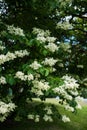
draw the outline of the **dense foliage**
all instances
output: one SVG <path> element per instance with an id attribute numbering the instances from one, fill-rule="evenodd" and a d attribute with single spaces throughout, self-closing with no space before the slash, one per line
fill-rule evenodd
<path id="1" fill-rule="evenodd" d="M 63 59 L 64 63 L 68 62 L 67 68 L 68 66 L 68 72 L 74 74 L 79 75 L 82 81 L 82 79 L 87 77 L 87 66 L 86 68 L 87 61 L 86 57 L 87 53 L 87 41 L 86 37 L 87 33 L 87 10 L 86 6 L 87 2 L 86 0 L 53 0 L 45 0 L 43 3 L 42 0 L 32 0 L 26 1 L 28 0 L 23 0 L 22 2 L 19 0 L 12 1 L 8 0 L 3 0 L 3 1 L 7 2 L 2 5 L 2 12 L 1 17 L 5 23 L 7 23 L 11 25 L 13 24 L 13 25 L 21 27 L 23 29 L 28 32 L 31 32 L 33 27 L 34 27 L 46 30 L 50 30 L 53 36 L 56 37 L 57 37 L 57 41 L 64 43 L 67 42 L 70 44 L 71 48 L 71 55 L 70 53 L 67 57 L 67 54 L 63 52 L 60 52 L 63 54 L 60 54 L 62 59 Z M 4 11 L 3 9 L 4 7 Z M 74 67 L 74 71 L 73 69 Z"/>
<path id="2" fill-rule="evenodd" d="M 87 12 L 86 6 L 87 0 L 58 0 L 60 1 L 54 0 L 55 1 L 49 0 L 44 0 L 44 3 L 40 0 L 31 0 L 27 1 L 27 0 L 22 1 L 18 0 L 13 1 L 7 0 L 3 0 L 0 2 L 1 8 L 2 6 L 0 15 L 1 19 L 0 24 L 0 28 L 1 32 L 0 37 L 0 83 L 1 86 L 0 93 L 1 104 L 0 102 L 0 121 L 4 121 L 11 111 L 15 110 L 11 116 L 13 119 L 13 117 L 17 120 L 26 119 L 24 118 L 34 119 L 37 123 L 40 119 L 44 119 L 46 121 L 53 121 L 54 117 L 56 116 L 61 119 L 65 122 L 70 121 L 70 119 L 61 113 L 56 112 L 56 107 L 52 106 L 45 107 L 44 103 L 32 106 L 28 108 L 28 104 L 32 99 L 34 97 L 38 97 L 42 100 L 46 100 L 47 97 L 52 96 L 59 96 L 59 102 L 63 105 L 65 109 L 70 111 L 75 112 L 77 108 L 81 108 L 77 102 L 78 97 L 81 92 L 80 90 L 84 91 L 84 89 L 87 85 L 87 65 L 86 67 L 87 61 L 87 42 L 86 38 L 87 30 L 87 19 L 86 21 L 87 16 L 86 12 Z"/>

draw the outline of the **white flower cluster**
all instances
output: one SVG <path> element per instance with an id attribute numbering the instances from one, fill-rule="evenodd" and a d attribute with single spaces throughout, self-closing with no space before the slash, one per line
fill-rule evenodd
<path id="1" fill-rule="evenodd" d="M 71 48 L 70 50 L 71 47 L 69 43 L 62 43 L 60 44 L 60 48 L 61 48 L 66 52 L 72 53 L 71 52 Z"/>
<path id="2" fill-rule="evenodd" d="M 77 102 L 79 101 L 83 101 L 85 99 L 83 97 L 79 96 L 78 96 L 75 98 Z"/>
<path id="3" fill-rule="evenodd" d="M 4 84 L 2 85 L 6 84 L 6 78 L 2 76 L 0 78 L 0 84 Z"/>
<path id="4" fill-rule="evenodd" d="M 16 57 L 14 53 L 8 52 L 7 52 L 6 56 L 5 54 L 6 61 L 14 60 Z"/>
<path id="5" fill-rule="evenodd" d="M 67 99 L 67 100 L 72 100 L 72 94 L 73 96 L 77 96 L 78 94 L 77 88 L 78 88 L 79 84 L 77 83 L 77 80 L 76 80 L 70 76 L 67 75 L 62 77 L 63 80 L 64 80 L 64 84 L 60 86 L 57 88 L 54 89 L 54 92 L 58 93 L 59 95 L 62 95 L 65 99 Z M 68 92 L 70 92 L 68 93 Z M 69 94 L 69 93 L 71 93 Z"/>
<path id="6" fill-rule="evenodd" d="M 44 95 L 43 91 L 47 91 L 50 87 L 48 82 L 35 80 L 33 82 L 32 80 L 33 86 L 31 90 L 31 92 L 35 93 L 35 95 L 39 96 Z"/>
<path id="7" fill-rule="evenodd" d="M 52 68 L 52 72 L 55 72 L 57 70 L 54 68 Z"/>
<path id="8" fill-rule="evenodd" d="M 41 42 L 39 43 L 43 43 L 47 42 L 49 44 L 44 46 L 44 47 L 49 50 L 49 51 L 54 52 L 58 50 L 58 46 L 54 43 L 56 40 L 56 38 L 54 37 L 50 37 L 49 34 L 50 36 L 50 32 L 47 30 L 45 31 L 41 29 L 34 28 L 33 31 L 33 33 L 37 35 L 37 38 L 35 38 L 39 41 Z"/>
<path id="9" fill-rule="evenodd" d="M 48 36 L 46 39 L 46 41 L 50 43 L 53 43 L 57 40 L 55 39 L 57 38 L 53 37 Z"/>
<path id="10" fill-rule="evenodd" d="M 0 45 L 0 50 L 4 50 L 6 48 L 4 46 Z"/>
<path id="11" fill-rule="evenodd" d="M 27 118 L 28 116 L 28 119 L 34 119 L 34 115 L 32 114 L 28 114 Z"/>
<path id="12" fill-rule="evenodd" d="M 30 67 L 34 69 L 35 70 L 39 69 L 41 66 L 37 61 L 34 61 L 31 65 L 30 63 Z"/>
<path id="13" fill-rule="evenodd" d="M 7 29 L 11 35 L 12 34 L 21 36 L 25 36 L 23 30 L 22 29 L 18 27 L 14 27 L 12 24 L 11 26 L 7 26 Z"/>
<path id="14" fill-rule="evenodd" d="M 36 40 L 37 39 L 39 41 L 41 42 L 39 43 L 45 43 L 46 41 L 46 36 L 49 36 L 50 34 L 51 33 L 47 30 L 48 31 L 41 30 L 43 29 L 33 28 L 33 34 L 36 34 L 37 36 Z"/>
<path id="15" fill-rule="evenodd" d="M 66 115 L 62 115 L 62 120 L 65 124 L 65 122 L 70 122 L 69 116 L 68 118 Z"/>
<path id="16" fill-rule="evenodd" d="M 83 70 L 84 66 L 85 65 L 77 65 L 77 68 L 82 68 Z"/>
<path id="17" fill-rule="evenodd" d="M 72 100 L 72 96 L 68 94 L 66 90 L 64 88 L 63 89 L 61 85 L 61 88 L 59 85 L 59 87 L 54 89 L 54 92 L 58 94 L 58 95 L 62 95 L 65 99 L 70 100 Z"/>
<path id="18" fill-rule="evenodd" d="M 59 68 L 60 67 L 64 67 L 63 63 L 58 63 Z"/>
<path id="19" fill-rule="evenodd" d="M 35 79 L 34 78 L 32 74 L 27 75 L 26 76 L 23 72 L 19 71 L 15 74 L 15 78 L 21 79 L 23 81 L 29 80 L 28 81 Z"/>
<path id="20" fill-rule="evenodd" d="M 59 0 L 60 4 L 60 7 L 65 8 L 67 6 L 71 6 L 72 2 L 72 0 Z"/>
<path id="21" fill-rule="evenodd" d="M 37 36 L 36 40 L 37 39 L 39 41 L 41 42 L 39 43 L 45 43 L 46 42 L 46 38 L 43 36 Z"/>
<path id="22" fill-rule="evenodd" d="M 82 107 L 77 101 L 76 109 L 82 109 Z"/>
<path id="23" fill-rule="evenodd" d="M 70 76 L 66 75 L 61 78 L 64 80 L 64 84 L 60 86 L 59 87 L 54 89 L 54 92 L 58 93 L 59 97 L 62 96 L 65 100 L 63 100 L 63 103 L 62 101 L 62 99 L 59 98 L 59 102 L 61 102 L 62 102 L 64 107 L 66 110 L 73 112 L 74 112 L 76 107 L 76 109 L 81 109 L 81 105 L 79 104 L 78 97 L 79 99 L 78 94 L 78 90 L 77 90 L 79 86 L 80 85 L 76 82 L 78 81 L 76 80 Z M 74 95 L 75 99 L 74 97 L 76 103 L 78 104 L 75 106 L 75 108 L 71 106 L 66 100 L 69 100 L 71 101 L 73 98 Z M 64 115 L 62 118 L 63 121 L 66 122 L 71 120 Z"/>
<path id="24" fill-rule="evenodd" d="M 18 50 L 20 51 L 16 51 L 13 53 L 9 52 L 5 55 L 1 54 L 0 57 L 0 65 L 8 61 L 13 60 L 18 57 L 22 57 L 21 58 L 25 56 L 28 56 L 29 54 L 30 53 L 26 50 Z"/>
<path id="25" fill-rule="evenodd" d="M 58 46 L 56 44 L 52 43 L 48 43 L 48 45 L 43 46 L 50 51 L 53 52 L 54 52 L 58 50 Z"/>
<path id="26" fill-rule="evenodd" d="M 0 101 L 0 121 L 3 122 L 9 114 L 10 112 L 14 110 L 16 106 L 15 105 L 14 103 L 10 103 L 6 104 L 5 102 Z"/>
<path id="27" fill-rule="evenodd" d="M 0 40 L 0 50 L 4 50 L 5 48 L 2 44 L 4 43 Z"/>
<path id="28" fill-rule="evenodd" d="M 41 29 L 37 28 L 33 28 L 33 34 L 36 34 L 39 38 L 39 36 L 43 36 L 46 37 L 50 35 L 50 31 L 48 30 L 45 31 Z"/>
<path id="29" fill-rule="evenodd" d="M 53 114 L 53 113 L 50 106 L 46 106 L 44 109 L 46 112 L 46 114 L 50 115 Z"/>
<path id="30" fill-rule="evenodd" d="M 74 108 L 70 106 L 68 104 L 64 106 L 66 110 L 73 112 L 74 112 Z"/>
<path id="31" fill-rule="evenodd" d="M 45 122 L 46 121 L 53 122 L 53 120 L 51 116 L 46 114 L 45 114 L 43 118 Z"/>
<path id="32" fill-rule="evenodd" d="M 73 28 L 72 24 L 71 24 L 67 21 L 63 22 L 62 24 L 62 22 L 58 22 L 57 24 L 57 28 L 60 28 L 65 30 L 72 29 Z"/>
<path id="33" fill-rule="evenodd" d="M 46 106 L 44 109 L 45 111 L 45 115 L 43 117 L 44 121 L 46 121 L 53 122 L 52 115 L 53 114 L 52 110 L 50 106 Z"/>
<path id="34" fill-rule="evenodd" d="M 29 54 L 29 52 L 25 49 L 26 50 L 15 51 L 15 53 L 14 53 L 16 57 L 21 57 L 21 58 L 25 56 L 28 56 Z"/>
<path id="35" fill-rule="evenodd" d="M 53 121 L 52 116 L 53 113 L 50 106 L 45 106 L 44 111 L 45 113 L 43 117 L 43 120 L 46 121 L 52 122 Z M 32 113 L 33 114 L 28 114 L 27 118 L 35 121 L 35 122 L 39 122 L 40 120 L 40 115 L 35 115 Z"/>
<path id="36" fill-rule="evenodd" d="M 44 62 L 43 60 L 42 63 L 42 64 L 52 66 L 54 66 L 58 60 L 54 59 L 53 60 L 53 56 L 52 58 L 45 58 Z"/>
<path id="37" fill-rule="evenodd" d="M 82 107 L 79 103 L 84 100 L 84 98 L 80 96 L 77 96 L 75 99 L 75 100 L 77 103 L 76 108 L 78 109 L 82 109 Z"/>
<path id="38" fill-rule="evenodd" d="M 27 117 L 29 118 L 27 119 L 32 119 L 36 122 L 39 122 L 40 118 L 40 116 L 38 115 L 29 114 Z"/>
<path id="39" fill-rule="evenodd" d="M 76 90 L 79 86 L 80 85 L 76 82 L 78 81 L 76 80 L 70 76 L 66 75 L 61 78 L 64 80 L 64 88 L 67 89 L 73 90 L 74 88 Z"/>

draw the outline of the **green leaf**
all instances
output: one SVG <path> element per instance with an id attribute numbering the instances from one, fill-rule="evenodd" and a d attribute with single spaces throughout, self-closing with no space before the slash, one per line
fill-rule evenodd
<path id="1" fill-rule="evenodd" d="M 2 67 L 0 67 L 0 73 L 2 71 Z"/>
<path id="2" fill-rule="evenodd" d="M 44 69 L 41 67 L 39 70 L 39 71 L 43 76 L 44 74 Z"/>
<path id="3" fill-rule="evenodd" d="M 45 76 L 48 76 L 49 74 L 49 69 L 45 69 Z"/>
<path id="4" fill-rule="evenodd" d="M 43 50 L 43 52 L 42 52 L 45 57 L 48 53 L 48 51 L 47 50 Z"/>
<path id="5" fill-rule="evenodd" d="M 7 75 L 6 77 L 7 83 L 11 84 L 9 85 L 14 85 L 16 82 L 13 76 L 11 75 Z"/>

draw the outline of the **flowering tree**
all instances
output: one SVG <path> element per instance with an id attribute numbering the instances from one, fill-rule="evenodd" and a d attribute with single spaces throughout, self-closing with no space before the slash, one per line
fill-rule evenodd
<path id="1" fill-rule="evenodd" d="M 61 73 L 69 73 L 75 75 L 79 80 L 82 87 L 83 85 L 86 89 L 87 83 L 87 58 L 87 37 L 86 39 L 87 31 L 87 10 L 86 6 L 87 4 L 87 0 L 53 0 L 45 0 L 43 3 L 42 0 L 28 0 L 30 1 L 24 0 L 23 1 L 17 0 L 13 1 L 7 0 L 1 0 L 0 3 L 1 7 L 0 12 L 1 10 L 0 16 L 2 20 L 10 25 L 14 24 L 14 25 L 24 29 L 25 31 L 30 32 L 31 32 L 32 28 L 35 27 L 40 28 L 44 30 L 50 30 L 53 36 L 56 37 L 60 44 L 62 44 L 63 49 L 57 57 L 61 58 L 64 62 L 64 66 L 65 68 L 61 70 Z M 67 47 L 66 46 L 65 42 L 68 42 Z M 67 48 L 68 46 L 68 51 L 67 53 Z M 60 69 L 59 72 L 60 74 Z M 26 17 L 26 21 L 25 19 Z M 71 50 L 71 54 L 70 52 Z"/>
<path id="2" fill-rule="evenodd" d="M 81 108 L 77 101 L 79 94 L 78 90 L 82 89 L 82 88 L 87 86 L 87 55 L 86 57 L 87 51 L 87 42 L 86 38 L 87 30 L 87 19 L 86 21 L 87 14 L 87 10 L 86 6 L 87 4 L 87 0 L 48 0 L 44 0 L 43 4 L 41 0 L 28 0 L 30 1 L 24 0 L 23 1 L 17 0 L 13 1 L 7 0 L 1 0 L 0 3 L 1 8 L 0 11 L 0 18 L 2 19 L 0 22 L 0 29 L 1 33 L 0 34 L 0 121 L 4 121 L 8 116 L 17 120 L 26 119 L 24 118 L 32 119 L 37 122 L 40 120 L 51 121 L 56 118 L 59 118 L 66 122 L 71 120 L 65 115 L 63 115 L 57 111 L 56 107 L 50 105 L 46 106 L 45 103 L 46 98 L 50 96 L 59 97 L 58 103 L 62 104 L 67 111 L 75 112 L 77 108 Z M 39 97 L 43 102 L 38 104 L 33 103 L 33 97 Z"/>
<path id="3" fill-rule="evenodd" d="M 52 122 L 54 118 L 59 118 L 63 120 L 64 122 L 68 122 L 71 120 L 65 115 L 63 115 L 56 110 L 58 109 L 54 106 L 49 104 L 48 106 L 45 105 L 45 101 L 48 96 L 52 93 L 54 95 L 59 97 L 58 103 L 62 104 L 66 110 L 73 112 L 75 112 L 77 108 L 81 108 L 82 107 L 78 104 L 77 99 L 79 95 L 78 91 L 79 87 L 78 81 L 68 75 L 65 75 L 61 77 L 57 71 L 59 67 L 60 69 L 64 64 L 62 60 L 57 57 L 60 53 L 60 52 L 63 48 L 70 52 L 70 46 L 69 48 L 67 44 L 65 49 L 64 44 L 56 44 L 57 42 L 57 38 L 53 37 L 50 31 L 37 28 L 33 28 L 32 32 L 28 33 L 24 32 L 21 28 L 10 25 L 4 24 L 1 20 L 1 27 L 2 25 L 0 39 L 0 121 L 4 121 L 7 117 L 8 116 L 15 119 L 16 120 L 20 120 L 28 118 L 28 119 L 32 119 L 36 122 L 40 121 L 38 120 L 43 120 Z M 33 97 L 37 97 L 44 102 L 42 103 L 37 104 L 33 103 Z"/>

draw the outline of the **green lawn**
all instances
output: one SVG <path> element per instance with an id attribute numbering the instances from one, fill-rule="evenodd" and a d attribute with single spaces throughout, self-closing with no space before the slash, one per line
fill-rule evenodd
<path id="1" fill-rule="evenodd" d="M 81 110 L 78 110 L 77 114 L 73 114 L 69 112 L 65 112 L 63 108 L 59 106 L 57 107 L 59 107 L 59 111 L 63 113 L 65 113 L 70 117 L 71 121 L 72 122 L 66 123 L 61 122 L 63 121 L 57 120 L 56 121 L 51 123 L 47 122 L 42 122 L 36 123 L 32 121 L 28 120 L 29 121 L 19 122 L 9 122 L 5 124 L 4 123 L 0 125 L 0 130 L 87 130 L 87 105 L 86 103 L 82 103 L 81 101 L 82 106 L 83 106 Z M 47 102 L 48 104 L 49 102 L 52 103 L 57 104 L 57 100 L 53 99 L 48 99 Z"/>

